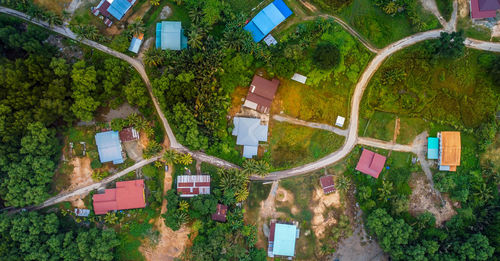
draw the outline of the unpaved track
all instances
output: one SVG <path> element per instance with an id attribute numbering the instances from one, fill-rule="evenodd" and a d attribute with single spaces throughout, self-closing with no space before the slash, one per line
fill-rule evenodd
<path id="1" fill-rule="evenodd" d="M 297 125 L 299 125 L 312 128 L 320 129 L 332 132 L 338 135 L 345 136 L 347 135 L 347 130 L 343 130 L 339 128 L 326 124 L 317 123 L 304 121 L 299 119 L 294 118 L 287 115 L 282 114 L 280 115 L 273 115 L 273 119 L 278 121 L 281 122 L 285 122 Z"/>

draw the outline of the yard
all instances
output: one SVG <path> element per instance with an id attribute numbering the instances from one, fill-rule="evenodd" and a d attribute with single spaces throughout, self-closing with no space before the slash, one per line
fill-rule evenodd
<path id="1" fill-rule="evenodd" d="M 325 156 L 341 147 L 345 138 L 330 132 L 326 131 L 274 121 L 271 121 L 270 126 L 269 149 L 271 156 L 271 163 L 274 170 L 284 169 L 300 165 L 314 161 Z"/>
<path id="2" fill-rule="evenodd" d="M 63 10 L 68 7 L 72 0 L 34 0 L 34 3 L 43 7 L 49 10 L 53 11 L 58 14 L 62 14 Z"/>

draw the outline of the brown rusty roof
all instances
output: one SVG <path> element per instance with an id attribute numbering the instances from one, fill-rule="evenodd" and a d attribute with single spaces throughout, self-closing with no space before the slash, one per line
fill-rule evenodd
<path id="1" fill-rule="evenodd" d="M 269 80 L 255 74 L 250 87 L 247 96 L 247 100 L 251 101 L 258 104 L 257 110 L 261 112 L 267 113 L 268 112 L 280 82 L 277 79 Z"/>
<path id="2" fill-rule="evenodd" d="M 441 161 L 441 165 L 450 166 L 460 166 L 461 150 L 461 139 L 460 132 L 452 131 L 442 131 L 441 134 L 441 142 L 442 150 Z"/>

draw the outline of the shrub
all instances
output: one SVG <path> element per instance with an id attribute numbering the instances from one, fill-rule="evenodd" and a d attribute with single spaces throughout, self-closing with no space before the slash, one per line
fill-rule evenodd
<path id="1" fill-rule="evenodd" d="M 92 161 L 90 165 L 92 169 L 97 169 L 102 167 L 102 163 L 97 159 L 96 159 L 92 160 Z"/>
<path id="2" fill-rule="evenodd" d="M 328 42 L 322 42 L 320 43 L 319 43 L 314 51 L 313 56 L 313 60 L 317 67 L 321 69 L 330 69 L 335 67 L 339 64 L 340 58 L 340 52 L 338 48 L 334 45 Z"/>

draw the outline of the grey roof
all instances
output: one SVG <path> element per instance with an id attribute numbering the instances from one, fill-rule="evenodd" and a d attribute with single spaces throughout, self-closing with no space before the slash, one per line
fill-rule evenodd
<path id="1" fill-rule="evenodd" d="M 237 136 L 236 145 L 244 145 L 243 152 L 243 156 L 247 158 L 251 158 L 252 156 L 257 155 L 257 151 L 258 147 L 260 141 L 267 141 L 268 125 L 260 125 L 260 119 L 256 118 L 252 118 L 234 117 L 233 121 L 235 126 L 231 134 Z"/>
<path id="2" fill-rule="evenodd" d="M 500 0 L 479 0 L 479 9 L 482 11 L 492 11 L 500 9 Z"/>

